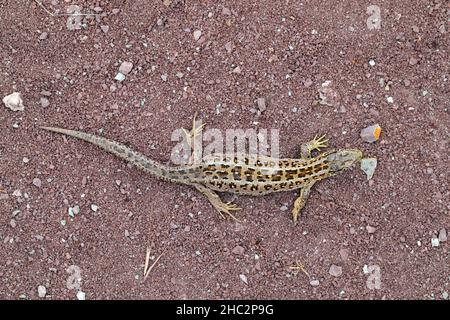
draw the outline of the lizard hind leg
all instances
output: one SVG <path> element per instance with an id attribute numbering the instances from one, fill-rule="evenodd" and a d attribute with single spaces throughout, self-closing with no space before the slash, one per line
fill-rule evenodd
<path id="1" fill-rule="evenodd" d="M 326 135 L 323 135 L 319 137 L 316 135 L 312 140 L 308 142 L 301 145 L 301 157 L 307 159 L 311 158 L 313 150 L 321 151 L 319 150 L 328 146 L 327 143 L 330 140 L 326 139 Z"/>
<path id="2" fill-rule="evenodd" d="M 202 185 L 198 184 L 197 184 L 195 185 L 194 185 L 196 189 L 206 196 L 207 198 L 214 207 L 219 213 L 221 217 L 225 219 L 227 217 L 223 214 L 225 214 L 232 218 L 233 220 L 238 221 L 240 221 L 229 211 L 236 211 L 241 209 L 231 202 L 226 203 L 221 200 L 218 194 L 214 191 Z"/>
<path id="3" fill-rule="evenodd" d="M 300 190 L 300 194 L 295 201 L 294 204 L 292 211 L 292 215 L 294 224 L 297 224 L 300 214 L 301 210 L 305 205 L 309 195 L 311 188 L 314 184 L 314 182 L 304 187 Z"/>

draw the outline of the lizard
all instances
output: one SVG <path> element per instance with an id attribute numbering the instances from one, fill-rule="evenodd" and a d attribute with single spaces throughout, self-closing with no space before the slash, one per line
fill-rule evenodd
<path id="1" fill-rule="evenodd" d="M 121 143 L 102 137 L 84 132 L 54 127 L 41 126 L 42 129 L 73 137 L 83 140 L 99 147 L 131 163 L 150 175 L 166 181 L 193 186 L 204 195 L 224 219 L 226 214 L 233 219 L 237 220 L 232 212 L 241 209 L 231 202 L 223 202 L 216 192 L 226 192 L 241 195 L 259 196 L 276 192 L 300 190 L 292 209 L 292 218 L 295 225 L 298 221 L 299 215 L 307 200 L 311 189 L 316 182 L 336 175 L 351 167 L 362 158 L 362 151 L 355 149 L 348 149 L 332 150 L 313 156 L 314 151 L 318 152 L 327 146 L 328 139 L 323 136 L 315 136 L 312 140 L 301 145 L 299 158 L 275 158 L 257 155 L 219 154 L 205 157 L 201 162 L 178 166 L 168 166 L 153 160 Z M 198 126 L 194 115 L 192 131 L 188 131 L 184 129 L 191 147 L 195 149 L 193 144 L 194 138 L 201 133 L 204 125 Z"/>

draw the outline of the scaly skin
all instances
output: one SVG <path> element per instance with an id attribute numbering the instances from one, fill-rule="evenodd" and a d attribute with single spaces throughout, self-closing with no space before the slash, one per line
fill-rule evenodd
<path id="1" fill-rule="evenodd" d="M 312 158 L 311 152 L 327 146 L 323 136 L 315 139 L 301 146 L 301 158 L 295 159 L 279 159 L 267 157 L 242 155 L 215 155 L 204 158 L 201 163 L 176 167 L 170 167 L 154 161 L 139 153 L 115 141 L 83 132 L 51 127 L 42 127 L 43 129 L 74 137 L 91 143 L 135 165 L 144 171 L 160 179 L 181 184 L 191 185 L 204 194 L 223 217 L 223 212 L 235 219 L 230 211 L 239 210 L 234 204 L 222 202 L 216 192 L 227 192 L 245 195 L 257 196 L 275 192 L 288 191 L 301 189 L 300 195 L 295 202 L 292 212 L 294 222 L 297 222 L 300 211 L 305 204 L 311 188 L 316 182 L 335 175 L 347 169 L 362 158 L 362 152 L 354 149 L 328 151 Z M 196 128 L 195 117 L 192 132 L 186 132 L 190 140 L 201 132 L 202 126 Z"/>

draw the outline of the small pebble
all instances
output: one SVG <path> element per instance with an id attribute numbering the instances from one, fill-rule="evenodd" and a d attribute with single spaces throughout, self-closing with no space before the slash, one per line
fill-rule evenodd
<path id="1" fill-rule="evenodd" d="M 39 188 L 42 186 L 42 181 L 38 178 L 34 178 L 32 182 L 34 186 L 35 186 Z"/>
<path id="2" fill-rule="evenodd" d="M 246 284 L 248 284 L 248 282 L 247 278 L 244 274 L 240 274 L 239 277 L 242 282 Z"/>
<path id="3" fill-rule="evenodd" d="M 40 298 L 44 298 L 46 295 L 46 287 L 42 285 L 39 285 L 38 288 L 38 295 Z"/>
<path id="4" fill-rule="evenodd" d="M 43 97 L 40 98 L 40 103 L 43 108 L 45 108 L 49 106 L 50 104 L 48 99 Z"/>
<path id="5" fill-rule="evenodd" d="M 82 291 L 78 291 L 76 295 L 78 300 L 85 300 L 86 296 L 86 294 Z"/>
<path id="6" fill-rule="evenodd" d="M 439 242 L 446 242 L 447 240 L 447 233 L 445 229 L 443 228 L 439 231 L 439 235 L 438 238 Z"/>
<path id="7" fill-rule="evenodd" d="M 367 178 L 367 180 L 371 180 L 374 174 L 374 172 L 377 166 L 377 159 L 375 158 L 362 158 L 361 161 L 360 167 L 362 171 L 366 174 Z"/>
<path id="8" fill-rule="evenodd" d="M 369 225 L 368 226 L 367 224 L 366 229 L 369 234 L 371 234 L 375 233 L 376 229 L 376 228 Z"/>
<path id="9" fill-rule="evenodd" d="M 306 79 L 303 83 L 304 86 L 308 88 L 309 87 L 313 84 L 313 81 L 312 80 L 308 78 L 309 79 Z"/>
<path id="10" fill-rule="evenodd" d="M 131 62 L 123 61 L 119 68 L 119 72 L 125 75 L 127 75 L 130 71 L 131 73 L 132 67 L 133 69 L 133 64 Z"/>
<path id="11" fill-rule="evenodd" d="M 310 284 L 312 287 L 316 287 L 319 286 L 320 283 L 319 280 L 312 280 L 311 279 Z"/>
<path id="12" fill-rule="evenodd" d="M 24 107 L 22 98 L 20 92 L 15 92 L 3 98 L 3 102 L 7 108 L 8 108 L 13 111 L 24 111 Z"/>
<path id="13" fill-rule="evenodd" d="M 48 38 L 48 33 L 46 32 L 42 32 L 39 37 L 39 40 L 44 40 Z"/>
<path id="14" fill-rule="evenodd" d="M 370 60 L 368 61 L 370 62 L 368 62 L 371 67 L 372 65 L 372 67 L 376 65 L 376 62 L 372 59 Z"/>
<path id="15" fill-rule="evenodd" d="M 193 36 L 196 41 L 198 41 L 200 38 L 202 34 L 203 33 L 199 30 L 195 30 L 197 31 L 194 31 Z"/>
<path id="16" fill-rule="evenodd" d="M 30 159 L 26 157 L 22 157 L 24 158 L 22 159 L 24 163 L 29 163 Z"/>
<path id="17" fill-rule="evenodd" d="M 239 246 L 237 246 L 232 249 L 232 253 L 236 255 L 243 255 L 245 251 L 245 249 L 241 246 L 237 245 Z"/>
<path id="18" fill-rule="evenodd" d="M 109 29 L 109 26 L 105 25 L 100 26 L 101 29 L 105 34 L 108 33 Z"/>
<path id="19" fill-rule="evenodd" d="M 363 141 L 371 143 L 377 141 L 380 137 L 381 131 L 381 127 L 377 124 L 366 127 L 367 128 L 361 129 L 360 136 Z"/>
<path id="20" fill-rule="evenodd" d="M 115 80 L 119 81 L 120 82 L 124 81 L 126 77 L 125 76 L 125 75 L 120 72 L 115 76 Z"/>
<path id="21" fill-rule="evenodd" d="M 91 209 L 93 212 L 97 212 L 98 208 L 98 206 L 94 204 L 91 204 Z"/>
<path id="22" fill-rule="evenodd" d="M 13 229 L 14 228 L 17 226 L 16 221 L 15 219 L 11 219 L 10 221 L 10 225 Z"/>
<path id="23" fill-rule="evenodd" d="M 387 102 L 389 103 L 393 103 L 394 101 L 393 97 L 389 96 L 388 98 L 387 96 Z"/>
<path id="24" fill-rule="evenodd" d="M 338 277 L 342 275 L 342 267 L 338 266 L 333 264 L 333 266 L 332 264 L 329 270 L 329 274 L 335 277 Z"/>
<path id="25" fill-rule="evenodd" d="M 257 98 L 257 106 L 260 112 L 262 112 L 266 110 L 266 102 L 265 98 L 261 97 L 259 98 Z"/>
<path id="26" fill-rule="evenodd" d="M 433 238 L 432 237 L 431 242 L 432 247 L 438 247 L 439 245 L 439 239 L 437 238 Z"/>
<path id="27" fill-rule="evenodd" d="M 416 65 L 418 63 L 418 59 L 413 57 L 412 56 L 409 60 L 409 64 L 412 65 Z"/>
<path id="28" fill-rule="evenodd" d="M 167 81 L 168 75 L 166 74 L 162 74 L 161 77 L 162 81 L 166 82 Z"/>
<path id="29" fill-rule="evenodd" d="M 288 210 L 288 206 L 284 205 L 283 204 L 280 208 L 281 211 L 285 211 Z"/>

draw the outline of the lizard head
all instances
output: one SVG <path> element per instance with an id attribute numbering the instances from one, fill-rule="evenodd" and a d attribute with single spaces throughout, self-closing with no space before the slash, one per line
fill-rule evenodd
<path id="1" fill-rule="evenodd" d="M 330 153 L 326 158 L 329 164 L 330 171 L 336 173 L 347 169 L 357 162 L 362 159 L 363 155 L 361 151 L 356 149 L 345 149 L 336 151 Z"/>

